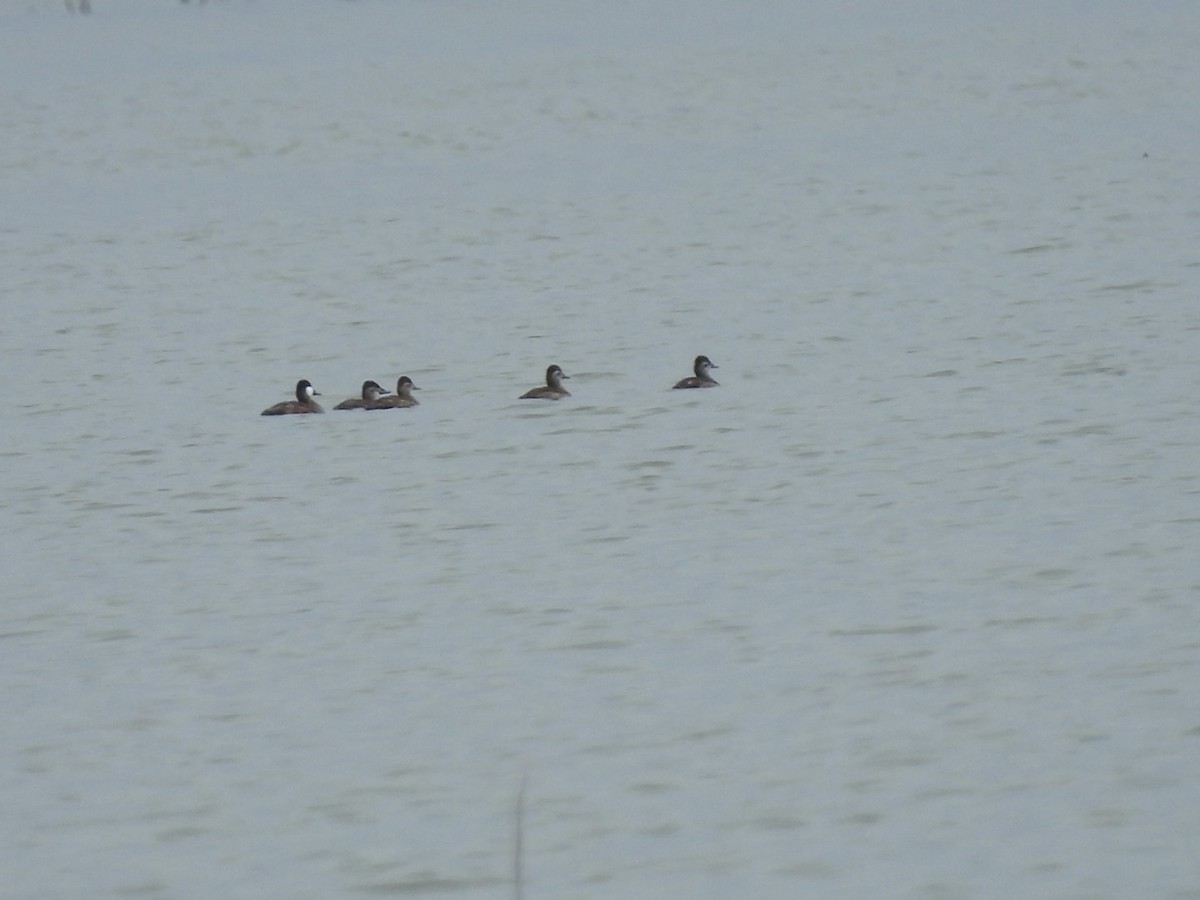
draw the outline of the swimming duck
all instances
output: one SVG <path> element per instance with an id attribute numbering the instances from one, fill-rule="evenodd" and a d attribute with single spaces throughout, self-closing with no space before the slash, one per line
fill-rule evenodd
<path id="1" fill-rule="evenodd" d="M 296 399 L 278 403 L 263 411 L 261 415 L 268 416 L 292 414 L 323 413 L 323 409 L 313 398 L 319 395 L 308 380 L 302 379 L 296 384 L 295 393 Z"/>
<path id="2" fill-rule="evenodd" d="M 694 359 L 694 376 L 683 379 L 673 385 L 673 389 L 706 388 L 718 386 L 718 382 L 709 374 L 711 369 L 719 368 L 706 356 L 700 355 Z"/>
<path id="3" fill-rule="evenodd" d="M 336 405 L 334 410 L 369 409 L 374 408 L 379 399 L 388 392 L 373 380 L 363 381 L 360 398 L 349 398 Z"/>
<path id="4" fill-rule="evenodd" d="M 562 385 L 562 380 L 568 378 L 558 365 L 550 365 L 546 371 L 546 384 L 531 389 L 522 395 L 519 399 L 544 399 L 557 400 L 571 395 Z"/>
<path id="5" fill-rule="evenodd" d="M 395 395 L 382 398 L 371 408 L 377 409 L 404 408 L 413 407 L 420 404 L 411 394 L 411 390 L 419 390 L 410 377 L 405 375 L 398 379 Z"/>

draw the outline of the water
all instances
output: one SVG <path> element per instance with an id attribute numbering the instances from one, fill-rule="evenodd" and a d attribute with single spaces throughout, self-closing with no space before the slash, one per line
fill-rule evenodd
<path id="1" fill-rule="evenodd" d="M 0 441 L 3 522 L 4 882 L 8 897 L 511 897 L 514 810 L 523 777 L 525 897 L 1199 897 L 1196 674 L 1197 412 L 1197 14 L 1191 5 L 1021 4 L 988 13 L 951 5 L 638 4 L 236 2 L 182 5 L 97 0 L 90 18 L 24 0 L 0 7 L 1 257 L 0 367 L 10 400 Z M 257 415 L 307 376 L 330 407 L 371 377 L 387 385 L 406 372 L 423 388 L 417 409 L 274 419 Z M 557 404 L 516 401 L 552 361 L 565 367 L 574 396 Z M 698 352 L 720 364 L 718 390 L 671 393 Z"/>

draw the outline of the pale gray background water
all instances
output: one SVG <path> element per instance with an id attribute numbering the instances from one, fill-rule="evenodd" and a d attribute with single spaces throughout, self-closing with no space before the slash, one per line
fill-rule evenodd
<path id="1" fill-rule="evenodd" d="M 0 881 L 5 897 L 312 898 L 367 896 L 510 897 L 514 798 L 525 775 L 527 898 L 1200 897 L 1200 711 L 1198 707 L 1200 216 L 1200 7 L 1189 3 L 888 4 L 234 0 L 204 4 L 94 0 L 94 16 L 67 16 L 60 3 L 8 0 L 0 8 L 0 373 L 8 400 L 0 439 L 3 545 Z M 405 372 L 424 388 L 417 410 L 267 420 L 257 414 L 309 377 L 331 407 L 369 377 L 390 384 Z M 575 397 L 554 405 L 516 402 L 552 361 L 566 368 Z M 718 391 L 671 393 L 701 351 L 720 364 Z"/>

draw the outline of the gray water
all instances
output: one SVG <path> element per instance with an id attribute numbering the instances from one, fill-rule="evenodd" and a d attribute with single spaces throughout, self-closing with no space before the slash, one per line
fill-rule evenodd
<path id="1" fill-rule="evenodd" d="M 991 12 L 960 4 L 511 3 L 291 0 L 189 4 L 94 0 L 93 16 L 68 16 L 59 3 L 10 0 L 0 7 L 0 370 L 9 400 L 0 437 L 4 814 L 0 874 L 6 897 L 317 898 L 368 896 L 511 897 L 518 785 L 527 778 L 522 826 L 525 898 L 1200 897 L 1200 714 L 1197 703 L 1200 393 L 1198 7 L 1015 3 Z M 422 387 L 417 409 L 265 419 L 257 414 L 308 377 L 330 408 L 370 377 L 390 386 L 403 373 Z M 518 402 L 552 361 L 564 366 L 573 396 L 558 403 Z M 720 389 L 672 393 L 698 352 L 715 359 Z"/>

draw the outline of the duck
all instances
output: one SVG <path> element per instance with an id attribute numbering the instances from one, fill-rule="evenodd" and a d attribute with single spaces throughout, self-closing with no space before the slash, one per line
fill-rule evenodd
<path id="1" fill-rule="evenodd" d="M 407 408 L 419 405 L 418 401 L 411 395 L 411 390 L 419 390 L 410 377 L 406 375 L 399 377 L 395 395 L 379 399 L 371 408 L 376 409 Z"/>
<path id="2" fill-rule="evenodd" d="M 388 392 L 373 380 L 363 381 L 360 398 L 349 398 L 336 405 L 334 410 L 370 409 L 374 408 L 379 399 Z"/>
<path id="3" fill-rule="evenodd" d="M 700 355 L 695 358 L 693 367 L 694 375 L 681 380 L 674 385 L 672 389 L 707 388 L 718 386 L 718 382 L 709 374 L 710 370 L 718 368 L 706 355 Z"/>
<path id="4" fill-rule="evenodd" d="M 558 400 L 572 395 L 562 386 L 562 380 L 569 378 L 558 365 L 550 365 L 546 371 L 546 384 L 531 389 L 522 395 L 519 399 L 541 399 Z"/>
<path id="5" fill-rule="evenodd" d="M 278 403 L 264 410 L 261 415 L 268 416 L 292 414 L 323 413 L 324 409 L 312 398 L 320 395 L 309 381 L 302 378 L 297 384 L 295 390 L 296 399 Z"/>

